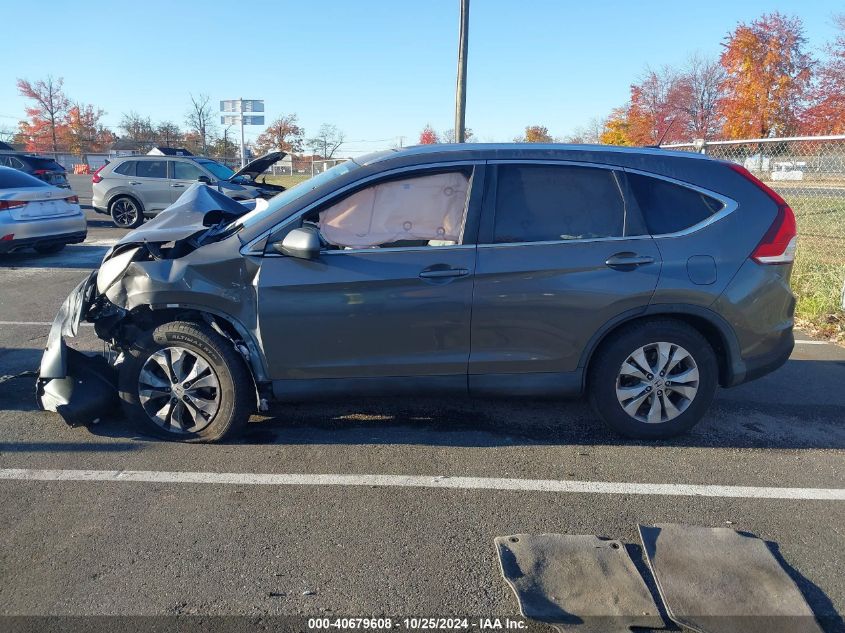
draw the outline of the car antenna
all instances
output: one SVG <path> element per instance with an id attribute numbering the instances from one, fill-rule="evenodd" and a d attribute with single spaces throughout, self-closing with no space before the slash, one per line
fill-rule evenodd
<path id="1" fill-rule="evenodd" d="M 669 124 L 662 134 L 660 138 L 655 145 L 648 145 L 644 147 L 651 148 L 655 148 L 660 149 L 662 143 L 675 123 L 678 117 L 674 117 L 669 123 Z"/>

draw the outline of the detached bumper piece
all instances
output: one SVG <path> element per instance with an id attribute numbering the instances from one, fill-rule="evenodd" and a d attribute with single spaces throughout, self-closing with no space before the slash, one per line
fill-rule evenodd
<path id="1" fill-rule="evenodd" d="M 62 378 L 38 378 L 36 395 L 39 406 L 43 409 L 57 412 L 69 426 L 83 426 L 96 423 L 105 415 L 117 410 L 119 403 L 117 395 L 117 377 L 114 369 L 103 356 L 85 354 L 71 348 L 64 350 L 68 375 Z"/>

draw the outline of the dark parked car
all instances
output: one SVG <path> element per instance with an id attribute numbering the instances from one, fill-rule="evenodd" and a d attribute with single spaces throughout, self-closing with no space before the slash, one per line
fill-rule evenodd
<path id="1" fill-rule="evenodd" d="M 24 153 L 18 153 L 0 152 L 0 166 L 10 167 L 27 173 L 51 185 L 62 188 L 71 189 L 68 181 L 64 167 L 52 158 L 32 155 Z"/>
<path id="2" fill-rule="evenodd" d="M 793 347 L 793 297 L 788 283 L 796 242 L 795 216 L 783 199 L 739 165 L 689 153 L 599 146 L 468 144 L 426 146 L 374 154 L 336 166 L 243 215 L 240 205 L 210 188 L 197 184 L 181 201 L 179 212 L 166 211 L 142 228 L 126 235 L 69 297 L 55 321 L 42 363 L 37 395 L 42 405 L 79 424 L 100 416 L 118 394 L 126 413 L 146 430 L 173 439 L 212 442 L 242 429 L 252 411 L 268 402 L 369 394 L 517 396 L 589 396 L 596 411 L 617 433 L 640 438 L 666 438 L 686 431 L 704 415 L 718 386 L 730 387 L 772 372 L 786 361 Z M 82 318 L 117 352 L 114 364 L 67 349 L 61 334 L 73 334 Z"/>

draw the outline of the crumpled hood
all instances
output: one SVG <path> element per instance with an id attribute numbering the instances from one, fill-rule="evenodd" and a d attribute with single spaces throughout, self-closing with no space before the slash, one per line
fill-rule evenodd
<path id="1" fill-rule="evenodd" d="M 201 183 L 195 183 L 184 192 L 176 202 L 137 229 L 129 232 L 120 239 L 116 245 L 150 242 L 164 243 L 184 239 L 196 233 L 207 229 L 209 225 L 205 223 L 207 214 L 215 210 L 226 216 L 239 217 L 250 210 L 238 202 L 217 191 L 214 187 Z"/>

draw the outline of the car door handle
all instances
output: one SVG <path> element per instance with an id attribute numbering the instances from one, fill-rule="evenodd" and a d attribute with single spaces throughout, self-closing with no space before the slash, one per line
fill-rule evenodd
<path id="1" fill-rule="evenodd" d="M 609 267 L 620 270 L 632 270 L 636 267 L 654 263 L 655 261 L 654 257 L 646 255 L 640 255 L 630 252 L 621 252 L 610 256 L 604 263 Z"/>
<path id="2" fill-rule="evenodd" d="M 169 185 L 174 188 L 183 188 L 186 186 L 183 184 L 176 183 L 174 184 Z"/>
<path id="3" fill-rule="evenodd" d="M 462 268 L 448 268 L 444 269 L 428 269 L 419 273 L 419 277 L 424 279 L 433 278 L 463 277 L 469 274 L 469 270 Z"/>
<path id="4" fill-rule="evenodd" d="M 129 184 L 132 185 L 140 185 L 144 183 L 137 181 L 136 181 L 130 181 Z"/>

